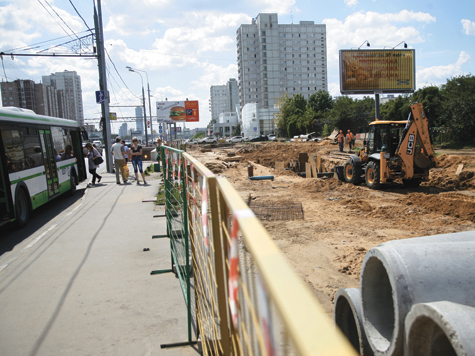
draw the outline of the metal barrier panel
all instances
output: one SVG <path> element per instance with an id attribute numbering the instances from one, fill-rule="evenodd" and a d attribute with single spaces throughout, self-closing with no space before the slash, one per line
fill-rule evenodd
<path id="1" fill-rule="evenodd" d="M 167 147 L 161 147 L 166 191 L 168 235 L 170 239 L 172 263 L 180 279 L 187 303 L 189 319 L 189 341 L 191 341 L 191 307 L 195 308 L 197 329 L 204 355 L 290 355 L 355 356 L 356 352 L 326 314 L 309 288 L 292 269 L 263 226 L 230 183 L 224 178 L 217 177 L 201 163 L 185 152 Z M 194 280 L 194 304 L 191 303 L 190 277 Z M 189 262 L 190 250 L 194 276 L 190 274 Z"/>
<path id="2" fill-rule="evenodd" d="M 292 269 L 277 246 L 262 225 L 232 186 L 225 178 L 217 177 L 221 237 L 224 245 L 226 282 L 228 289 L 228 311 L 230 318 L 232 354 L 271 355 L 288 354 L 334 356 L 339 355 L 356 355 L 355 351 L 344 336 L 335 326 L 318 302 L 313 294 L 297 274 Z"/>
<path id="3" fill-rule="evenodd" d="M 170 240 L 171 262 L 173 272 L 178 276 L 185 300 L 187 308 L 188 320 L 188 342 L 192 342 L 192 313 L 193 303 L 191 295 L 191 276 L 190 253 L 188 226 L 188 213 L 185 184 L 184 164 L 182 155 L 184 151 L 165 146 L 161 146 L 161 153 L 163 172 L 166 202 L 167 234 Z"/>
<path id="4" fill-rule="evenodd" d="M 190 240 L 192 248 L 192 252 L 198 332 L 201 339 L 202 348 L 205 355 L 230 355 L 229 340 L 229 328 L 227 317 L 225 283 L 223 263 L 223 251 L 219 234 L 219 214 L 217 202 L 216 178 L 214 174 L 201 163 L 188 154 L 184 153 L 183 157 L 188 168 L 186 177 L 188 208 Z"/>

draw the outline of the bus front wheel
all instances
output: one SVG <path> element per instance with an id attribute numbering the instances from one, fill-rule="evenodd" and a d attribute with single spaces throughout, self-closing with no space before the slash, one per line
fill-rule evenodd
<path id="1" fill-rule="evenodd" d="M 30 217 L 30 212 L 29 199 L 28 195 L 23 188 L 19 188 L 17 194 L 15 201 L 16 224 L 20 229 L 27 225 Z"/>

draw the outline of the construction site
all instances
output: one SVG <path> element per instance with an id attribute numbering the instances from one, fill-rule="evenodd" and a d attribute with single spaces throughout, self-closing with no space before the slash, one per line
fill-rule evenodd
<path id="1" fill-rule="evenodd" d="M 416 187 L 408 187 L 397 180 L 378 189 L 370 189 L 364 183 L 358 184 L 347 183 L 336 177 L 336 167 L 343 166 L 350 156 L 347 145 L 344 152 L 339 152 L 338 147 L 328 140 L 321 142 L 271 142 L 209 145 L 205 146 L 189 145 L 185 149 L 214 173 L 227 178 L 259 219 L 295 270 L 309 286 L 329 315 L 333 314 L 335 295 L 340 287 L 347 288 L 358 287 L 363 260 L 368 250 L 384 242 L 416 237 L 475 230 L 475 151 L 468 150 L 452 151 L 436 150 L 437 168 L 430 168 L 428 178 Z M 356 148 L 364 144 L 356 140 Z"/>

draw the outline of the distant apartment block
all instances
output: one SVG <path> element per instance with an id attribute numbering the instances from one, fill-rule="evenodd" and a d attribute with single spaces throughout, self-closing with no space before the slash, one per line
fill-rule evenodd
<path id="1" fill-rule="evenodd" d="M 232 78 L 224 85 L 217 85 L 211 86 L 210 91 L 210 105 L 211 119 L 218 120 L 219 115 L 225 112 L 236 112 L 236 105 L 239 105 L 239 97 L 238 84 L 236 79 Z"/>
<path id="2" fill-rule="evenodd" d="M 316 24 L 312 21 L 302 21 L 298 24 L 279 24 L 277 13 L 261 13 L 249 24 L 242 24 L 237 31 L 237 51 L 240 110 L 248 103 L 256 103 L 258 109 L 273 109 L 279 98 L 287 93 L 291 96 L 298 93 L 302 94 L 305 98 L 321 89 L 328 91 L 327 72 L 326 28 L 325 24 Z"/>
<path id="3" fill-rule="evenodd" d="M 49 85 L 58 91 L 58 96 L 57 100 L 58 104 L 58 110 L 59 116 L 68 119 L 77 121 L 82 127 L 84 124 L 84 116 L 81 83 L 81 77 L 74 71 L 69 71 L 65 70 L 64 72 L 60 72 L 52 73 L 51 75 L 42 77 L 43 84 Z"/>

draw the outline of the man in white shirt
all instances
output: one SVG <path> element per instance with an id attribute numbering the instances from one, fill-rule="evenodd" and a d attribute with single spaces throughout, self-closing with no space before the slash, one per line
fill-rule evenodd
<path id="1" fill-rule="evenodd" d="M 115 170 L 116 178 L 116 184 L 120 184 L 119 172 L 120 173 L 121 173 L 124 184 L 126 183 L 127 179 L 124 175 L 124 171 L 122 169 L 126 163 L 125 157 L 124 146 L 121 141 L 121 137 L 117 137 L 115 142 L 112 146 L 112 152 L 114 159 Z"/>

